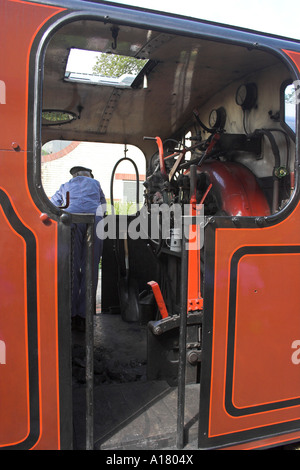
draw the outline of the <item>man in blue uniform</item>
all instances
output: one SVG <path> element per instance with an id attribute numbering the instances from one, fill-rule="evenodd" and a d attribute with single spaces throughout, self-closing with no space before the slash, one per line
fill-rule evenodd
<path id="1" fill-rule="evenodd" d="M 69 205 L 66 209 L 67 212 L 74 213 L 91 213 L 95 214 L 94 251 L 94 264 L 93 268 L 94 282 L 94 298 L 96 303 L 96 295 L 98 279 L 98 272 L 100 259 L 102 255 L 103 241 L 96 236 L 96 228 L 98 223 L 103 217 L 105 210 L 106 200 L 99 181 L 95 180 L 91 169 L 79 166 L 71 168 L 70 172 L 73 178 L 61 185 L 59 189 L 51 198 L 51 202 L 57 206 L 62 206 L 66 204 L 67 198 L 67 193 L 69 193 Z M 86 236 L 86 224 L 79 223 L 71 225 L 74 234 L 73 241 L 73 259 L 72 274 L 73 278 L 72 289 L 72 326 L 83 330 L 85 323 L 85 273 L 86 251 L 85 234 Z"/>

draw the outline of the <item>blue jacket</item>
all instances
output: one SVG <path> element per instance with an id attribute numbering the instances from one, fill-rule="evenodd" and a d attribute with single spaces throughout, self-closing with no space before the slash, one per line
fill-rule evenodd
<path id="1" fill-rule="evenodd" d="M 62 206 L 66 204 L 66 193 L 69 192 L 69 205 L 66 209 L 67 212 L 78 213 L 94 213 L 98 215 L 103 215 L 105 208 L 102 210 L 101 205 L 106 204 L 106 200 L 100 185 L 99 181 L 85 176 L 78 176 L 61 185 L 59 189 L 51 198 L 52 203 L 57 206 Z"/>

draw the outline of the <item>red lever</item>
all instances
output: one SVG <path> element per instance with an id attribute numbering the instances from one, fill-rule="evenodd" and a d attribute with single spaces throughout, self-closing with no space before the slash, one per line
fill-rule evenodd
<path id="1" fill-rule="evenodd" d="M 162 141 L 160 137 L 156 137 L 156 142 L 158 147 L 159 153 L 160 169 L 162 173 L 166 176 L 167 174 L 165 166 L 164 156 L 164 152 L 163 145 Z"/>
<path id="2" fill-rule="evenodd" d="M 152 290 L 158 306 L 159 310 L 161 314 L 162 318 L 164 318 L 168 317 L 168 313 L 162 294 L 159 286 L 157 282 L 153 281 L 146 283 L 151 286 Z"/>

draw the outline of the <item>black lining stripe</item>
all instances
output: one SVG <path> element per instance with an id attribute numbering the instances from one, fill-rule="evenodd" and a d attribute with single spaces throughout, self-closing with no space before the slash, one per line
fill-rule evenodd
<path id="1" fill-rule="evenodd" d="M 26 267 L 27 289 L 27 301 L 28 329 L 27 333 L 28 337 L 29 385 L 29 426 L 30 424 L 29 434 L 25 440 L 17 444 L 1 447 L 1 449 L 11 449 L 26 450 L 31 448 L 38 440 L 40 433 L 39 386 L 38 349 L 37 314 L 37 293 L 36 270 L 36 240 L 34 234 L 21 221 L 15 211 L 6 193 L 0 188 L 0 203 L 7 218 L 10 224 L 17 233 L 24 239 L 26 246 Z"/>

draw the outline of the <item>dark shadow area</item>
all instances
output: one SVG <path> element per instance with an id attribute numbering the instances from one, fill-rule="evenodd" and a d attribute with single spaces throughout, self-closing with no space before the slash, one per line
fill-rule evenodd
<path id="1" fill-rule="evenodd" d="M 124 322 L 119 314 L 98 314 L 94 318 L 94 443 L 95 449 L 141 449 L 152 449 L 175 448 L 176 443 L 177 409 L 177 387 L 172 387 L 164 380 L 147 380 L 147 326 L 136 323 Z M 85 336 L 84 332 L 73 331 L 73 405 L 74 449 L 85 449 L 85 352 L 84 348 Z M 199 400 L 195 400 L 195 393 L 199 396 L 199 384 L 187 385 L 186 394 L 186 438 L 189 443 L 196 440 L 198 420 Z"/>

